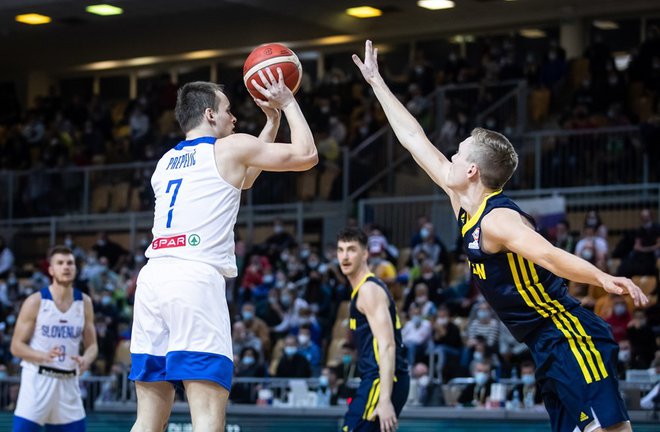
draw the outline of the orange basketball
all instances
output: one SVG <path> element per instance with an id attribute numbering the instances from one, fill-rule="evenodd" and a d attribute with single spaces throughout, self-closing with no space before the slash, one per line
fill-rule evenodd
<path id="1" fill-rule="evenodd" d="M 252 84 L 252 78 L 263 87 L 262 81 L 258 74 L 259 70 L 264 70 L 264 75 L 268 78 L 265 69 L 269 68 L 275 78 L 278 79 L 277 67 L 281 68 L 286 86 L 295 94 L 299 88 L 302 76 L 302 68 L 299 60 L 293 51 L 281 44 L 277 43 L 269 43 L 256 47 L 250 54 L 245 61 L 243 69 L 243 75 L 244 83 L 251 95 L 256 99 L 267 100 Z"/>

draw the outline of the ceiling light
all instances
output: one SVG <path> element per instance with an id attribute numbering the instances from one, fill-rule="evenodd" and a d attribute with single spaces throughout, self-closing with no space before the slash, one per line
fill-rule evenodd
<path id="1" fill-rule="evenodd" d="M 526 29 L 521 29 L 519 32 L 520 35 L 524 37 L 533 39 L 546 37 L 546 33 L 543 30 L 534 28 L 530 28 Z"/>
<path id="2" fill-rule="evenodd" d="M 17 15 L 15 18 L 16 21 L 19 22 L 32 25 L 46 24 L 51 22 L 51 17 L 43 15 L 34 13 L 29 13 L 27 14 Z"/>
<path id="3" fill-rule="evenodd" d="M 593 23 L 594 27 L 595 27 L 601 30 L 614 30 L 619 29 L 619 25 L 616 22 L 608 20 L 594 20 Z"/>
<path id="4" fill-rule="evenodd" d="M 455 7 L 454 1 L 448 0 L 419 0 L 417 3 L 418 6 L 424 8 L 431 10 L 449 9 Z"/>
<path id="5" fill-rule="evenodd" d="M 119 7 L 114 6 L 107 4 L 98 4 L 94 5 L 90 5 L 85 8 L 88 13 L 104 16 L 119 15 L 123 13 L 123 9 Z"/>
<path id="6" fill-rule="evenodd" d="M 358 18 L 368 18 L 377 17 L 382 15 L 382 11 L 376 8 L 368 6 L 361 6 L 347 9 L 346 12 L 349 15 Z"/>

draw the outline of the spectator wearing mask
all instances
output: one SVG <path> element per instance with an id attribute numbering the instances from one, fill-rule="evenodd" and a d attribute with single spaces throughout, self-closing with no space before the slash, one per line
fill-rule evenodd
<path id="1" fill-rule="evenodd" d="M 460 329 L 452 322 L 449 309 L 445 306 L 442 306 L 437 309 L 436 317 L 432 325 L 432 334 L 433 352 L 438 355 L 437 369 L 445 379 L 449 375 L 454 375 L 457 371 L 457 362 L 460 358 L 463 345 Z"/>
<path id="2" fill-rule="evenodd" d="M 119 290 L 122 285 L 122 282 L 119 274 L 112 270 L 109 263 L 109 259 L 105 256 L 101 256 L 98 261 L 98 270 L 89 280 L 89 285 L 91 289 L 91 292 L 100 292 L 104 289 L 113 293 Z"/>
<path id="3" fill-rule="evenodd" d="M 353 397 L 356 391 L 347 386 L 338 376 L 336 369 L 326 367 L 322 369 L 321 374 L 319 377 L 319 386 L 317 392 L 319 407 L 346 405 L 348 399 Z"/>
<path id="4" fill-rule="evenodd" d="M 575 249 L 575 255 L 576 255 L 591 263 L 602 270 L 606 270 L 606 262 L 608 251 L 608 245 L 605 239 L 596 235 L 595 230 L 592 226 L 587 225 L 583 229 L 583 233 L 582 237 L 578 242 Z"/>
<path id="5" fill-rule="evenodd" d="M 458 398 L 458 404 L 465 406 L 483 407 L 485 406 L 490 395 L 491 387 L 492 383 L 494 382 L 491 376 L 491 365 L 486 359 L 475 363 L 472 374 L 474 381 L 475 382 L 465 387 Z"/>
<path id="6" fill-rule="evenodd" d="M 354 378 L 358 377 L 357 364 L 355 348 L 352 344 L 348 343 L 343 343 L 341 350 L 341 363 L 337 366 L 335 368 L 338 377 L 342 382 L 346 382 Z"/>
<path id="7" fill-rule="evenodd" d="M 367 245 L 369 249 L 374 248 L 375 250 L 379 249 L 385 252 L 385 258 L 390 261 L 394 261 L 399 257 L 399 252 L 397 248 L 393 245 L 388 242 L 387 238 L 379 228 L 373 228 L 369 233 Z"/>
<path id="8" fill-rule="evenodd" d="M 232 335 L 233 353 L 241 353 L 246 348 L 252 348 L 259 353 L 262 353 L 262 348 L 260 339 L 256 337 L 253 333 L 247 330 L 244 322 L 240 321 L 236 321 L 232 327 Z"/>
<path id="9" fill-rule="evenodd" d="M 450 267 L 450 258 L 446 247 L 435 234 L 433 223 L 427 222 L 422 227 L 420 231 L 420 236 L 423 241 L 415 246 L 412 251 L 412 256 L 416 257 L 419 252 L 423 251 L 432 262 L 434 267 L 440 265 L 442 273 L 447 273 Z M 417 265 L 420 263 L 414 263 Z"/>
<path id="10" fill-rule="evenodd" d="M 321 365 L 321 351 L 319 346 L 312 340 L 311 333 L 311 329 L 309 324 L 306 324 L 300 327 L 297 337 L 298 345 L 298 352 L 305 357 L 310 364 L 313 376 L 317 376 L 319 374 Z"/>
<path id="11" fill-rule="evenodd" d="M 420 284 L 424 284 L 427 288 L 429 300 L 439 305 L 443 300 L 443 294 L 444 282 L 441 274 L 436 271 L 432 260 L 428 259 L 424 259 L 421 263 L 421 267 L 419 272 L 419 276 L 414 279 L 412 284 L 413 288 Z M 414 295 L 415 291 L 411 290 L 408 294 L 404 305 L 405 310 L 415 299 Z"/>
<path id="12" fill-rule="evenodd" d="M 631 369 L 631 364 L 632 354 L 630 342 L 625 339 L 620 341 L 619 342 L 619 350 L 618 355 L 617 372 L 620 380 L 625 380 L 626 376 L 626 371 Z"/>
<path id="13" fill-rule="evenodd" d="M 627 333 L 628 325 L 631 320 L 631 316 L 628 310 L 627 305 L 623 297 L 619 296 L 615 297 L 611 315 L 604 320 L 610 325 L 614 339 L 617 342 L 627 338 Z"/>
<path id="14" fill-rule="evenodd" d="M 490 306 L 485 302 L 481 302 L 476 308 L 476 319 L 473 318 L 468 325 L 467 332 L 467 341 L 466 346 L 469 348 L 473 348 L 476 343 L 476 337 L 479 336 L 483 337 L 489 349 L 495 349 L 497 345 L 499 336 L 499 326 L 498 321 L 494 318 Z"/>
<path id="15" fill-rule="evenodd" d="M 260 360 L 259 354 L 253 347 L 246 347 L 241 351 L 238 364 L 236 366 L 235 377 L 262 378 L 267 377 L 267 370 L 264 364 Z M 244 383 L 235 383 L 232 387 L 230 398 L 233 403 L 254 404 L 257 398 L 257 389 L 254 384 Z"/>
<path id="16" fill-rule="evenodd" d="M 251 303 L 246 303 L 242 306 L 241 313 L 242 319 L 246 329 L 260 339 L 263 352 L 266 359 L 270 358 L 270 331 L 268 325 L 263 320 L 256 316 L 255 311 L 255 306 Z"/>
<path id="17" fill-rule="evenodd" d="M 419 307 L 420 311 L 422 317 L 426 319 L 430 318 L 435 315 L 436 311 L 436 307 L 434 303 L 430 300 L 429 295 L 429 290 L 426 284 L 422 283 L 419 283 L 414 286 L 414 303 Z"/>
<path id="18" fill-rule="evenodd" d="M 588 211 L 585 215 L 583 226 L 585 227 L 592 228 L 595 235 L 607 242 L 608 233 L 607 225 L 604 225 L 597 211 L 592 209 Z"/>
<path id="19" fill-rule="evenodd" d="M 594 306 L 594 312 L 604 320 L 608 320 L 614 313 L 614 305 L 622 300 L 626 306 L 629 314 L 632 313 L 634 306 L 633 302 L 629 296 L 622 297 L 614 294 L 609 293 L 597 299 Z M 619 306 L 619 312 L 621 309 Z"/>
<path id="20" fill-rule="evenodd" d="M 630 341 L 632 358 L 631 365 L 634 369 L 644 369 L 648 367 L 653 359 L 658 348 L 655 334 L 648 322 L 645 310 L 635 310 L 631 321 L 629 322 L 627 332 L 627 339 Z"/>
<path id="21" fill-rule="evenodd" d="M 543 404 L 543 400 L 541 391 L 535 379 L 535 366 L 533 362 L 529 361 L 524 361 L 520 367 L 520 379 L 521 383 L 514 386 L 509 392 L 507 400 L 521 403 L 524 408 L 532 408 Z M 515 401 L 516 397 L 519 400 Z"/>
<path id="22" fill-rule="evenodd" d="M 417 303 L 412 303 L 408 311 L 409 320 L 403 327 L 401 332 L 403 344 L 407 347 L 408 361 L 409 364 L 415 364 L 417 358 L 423 354 L 431 338 L 432 329 L 430 322 L 421 315 L 421 311 Z"/>
<path id="23" fill-rule="evenodd" d="M 431 377 L 427 365 L 423 363 L 418 363 L 413 367 L 411 375 L 414 383 L 411 387 L 412 397 L 417 404 L 423 406 L 445 406 L 445 401 L 442 389 L 442 385 L 434 382 Z"/>
<path id="24" fill-rule="evenodd" d="M 427 216 L 423 215 L 418 217 L 417 222 L 417 231 L 412 235 L 410 247 L 412 251 L 418 244 L 422 243 L 423 239 L 422 234 L 428 234 L 428 231 L 423 231 L 426 224 L 430 222 Z M 439 238 L 436 237 L 436 238 L 439 243 Z"/>
<path id="25" fill-rule="evenodd" d="M 381 243 L 374 243 L 369 246 L 370 259 L 369 257 L 369 265 L 370 269 L 375 275 L 389 286 L 390 286 L 396 282 L 397 272 L 395 267 L 391 262 L 386 259 L 386 252 Z"/>
<path id="26" fill-rule="evenodd" d="M 307 378 L 311 377 L 311 366 L 306 357 L 298 352 L 298 345 L 297 338 L 293 335 L 289 335 L 284 339 L 283 355 L 280 360 L 276 369 L 276 376 L 279 378 Z"/>
<path id="27" fill-rule="evenodd" d="M 282 322 L 272 329 L 273 332 L 279 334 L 287 334 L 298 325 L 299 315 L 301 309 L 309 307 L 304 300 L 297 297 L 296 292 L 295 284 L 289 282 L 286 289 L 282 290 L 280 297 L 280 302 L 282 314 Z"/>

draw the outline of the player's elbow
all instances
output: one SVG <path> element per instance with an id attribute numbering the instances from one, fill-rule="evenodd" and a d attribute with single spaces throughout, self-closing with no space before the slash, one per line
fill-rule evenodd
<path id="1" fill-rule="evenodd" d="M 310 169 L 317 165 L 319 161 L 318 153 L 315 147 L 313 150 L 298 157 L 297 170 L 301 171 L 305 171 Z"/>
<path id="2" fill-rule="evenodd" d="M 16 341 L 12 339 L 10 346 L 10 353 L 15 357 L 21 357 L 20 352 L 20 348 L 18 347 L 18 343 L 16 343 Z"/>

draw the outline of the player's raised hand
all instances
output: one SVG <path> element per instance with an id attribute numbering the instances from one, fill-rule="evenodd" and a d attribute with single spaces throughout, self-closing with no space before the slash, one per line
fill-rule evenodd
<path id="1" fill-rule="evenodd" d="M 372 85 L 382 79 L 378 69 L 377 57 L 378 49 L 373 47 L 372 41 L 366 39 L 365 46 L 364 62 L 361 60 L 357 54 L 353 54 L 352 58 L 355 64 L 357 65 L 366 81 Z"/>
<path id="2" fill-rule="evenodd" d="M 615 277 L 607 274 L 606 277 L 600 281 L 605 291 L 612 294 L 623 295 L 627 294 L 631 296 L 636 307 L 640 307 L 644 306 L 648 303 L 648 299 L 641 289 L 628 278 L 622 277 Z"/>
<path id="3" fill-rule="evenodd" d="M 265 68 L 266 73 L 264 75 L 264 69 L 258 71 L 258 75 L 262 83 L 258 83 L 256 79 L 252 79 L 252 84 L 257 91 L 258 91 L 268 99 L 267 101 L 256 101 L 257 105 L 262 108 L 265 107 L 276 109 L 283 109 L 296 99 L 291 91 L 285 84 L 282 70 L 278 66 L 277 71 L 278 76 L 277 80 L 269 68 Z"/>
<path id="4" fill-rule="evenodd" d="M 373 421 L 377 416 L 380 423 L 380 430 L 386 432 L 393 432 L 397 430 L 398 424 L 396 414 L 393 406 L 390 400 L 386 400 L 380 399 L 376 407 L 371 415 L 368 420 Z"/>
<path id="5" fill-rule="evenodd" d="M 268 121 L 274 124 L 279 124 L 281 117 L 281 111 L 278 109 L 270 107 L 267 103 L 261 100 L 254 98 L 254 101 L 265 114 Z"/>

